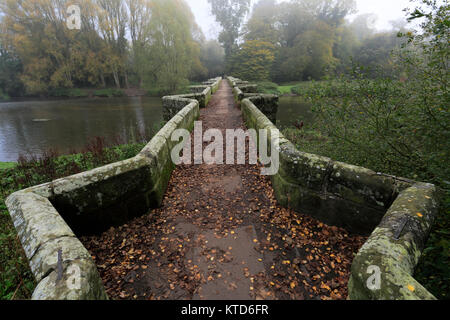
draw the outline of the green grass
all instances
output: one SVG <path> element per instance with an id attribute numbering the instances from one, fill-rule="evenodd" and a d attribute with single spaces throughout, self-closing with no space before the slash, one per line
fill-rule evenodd
<path id="1" fill-rule="evenodd" d="M 19 239 L 5 204 L 6 198 L 13 192 L 36 185 L 46 183 L 55 179 L 67 176 L 98 167 L 106 164 L 131 158 L 140 152 L 145 144 L 141 143 L 130 144 L 109 148 L 103 147 L 103 143 L 96 143 L 89 146 L 84 153 L 63 156 L 49 155 L 40 160 L 29 160 L 17 164 L 0 163 L 0 211 L 0 300 L 21 299 L 29 299 L 35 287 L 35 282 Z"/>
<path id="2" fill-rule="evenodd" d="M 305 90 L 309 88 L 317 82 L 311 81 L 292 82 L 277 84 L 272 82 L 264 81 L 257 83 L 258 87 L 258 92 L 267 94 L 288 95 L 300 95 L 304 94 Z"/>
<path id="3" fill-rule="evenodd" d="M 292 94 L 292 88 L 296 87 L 294 86 L 296 85 L 280 85 L 278 88 L 278 89 L 282 95 Z"/>
<path id="4" fill-rule="evenodd" d="M 259 93 L 268 94 L 272 94 L 279 95 L 281 94 L 278 88 L 279 88 L 277 84 L 272 82 L 264 81 L 262 82 L 258 82 L 257 84 Z"/>
<path id="5" fill-rule="evenodd" d="M 10 162 L 0 162 L 0 170 L 4 170 L 14 168 L 17 164 L 18 163 Z"/>

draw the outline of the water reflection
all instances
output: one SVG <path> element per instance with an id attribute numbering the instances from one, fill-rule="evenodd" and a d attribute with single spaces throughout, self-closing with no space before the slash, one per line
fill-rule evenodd
<path id="1" fill-rule="evenodd" d="M 297 121 L 298 122 L 304 121 L 305 126 L 310 126 L 314 121 L 314 115 L 311 109 L 311 105 L 303 97 L 293 96 L 284 96 L 280 97 L 278 113 L 277 114 L 277 125 L 279 128 L 283 128 L 294 125 Z"/>
<path id="2" fill-rule="evenodd" d="M 89 99 L 54 101 L 25 101 L 5 103 L 0 103 L 0 161 L 16 161 L 19 155 L 28 153 L 39 154 L 48 149 L 53 149 L 63 153 L 83 148 L 89 140 L 97 136 L 113 139 L 119 135 L 126 136 L 137 131 L 150 131 L 162 121 L 162 104 L 160 98 L 138 97 L 131 98 L 97 99 Z"/>

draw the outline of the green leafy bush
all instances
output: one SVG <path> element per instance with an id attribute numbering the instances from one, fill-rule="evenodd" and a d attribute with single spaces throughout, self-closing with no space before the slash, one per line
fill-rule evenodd
<path id="1" fill-rule="evenodd" d="M 257 84 L 259 93 L 270 94 L 280 95 L 281 93 L 277 84 L 276 83 L 268 82 L 258 82 Z"/>

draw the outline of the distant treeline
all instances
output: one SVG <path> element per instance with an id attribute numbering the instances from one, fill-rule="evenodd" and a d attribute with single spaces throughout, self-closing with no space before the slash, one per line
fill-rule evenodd
<path id="1" fill-rule="evenodd" d="M 259 0 L 254 6 L 249 20 L 244 24 L 245 14 L 249 12 L 250 0 L 208 0 L 212 4 L 213 12 L 224 29 L 218 39 L 224 46 L 227 57 L 227 71 L 237 77 L 250 80 L 271 80 L 279 83 L 313 79 L 318 80 L 328 75 L 334 75 L 349 72 L 353 65 L 360 65 L 372 70 L 382 71 L 386 73 L 401 72 L 395 69 L 395 64 L 390 53 L 399 47 L 403 40 L 396 35 L 400 32 L 405 33 L 406 19 L 392 22 L 392 31 L 379 33 L 375 28 L 376 16 L 369 14 L 358 15 L 350 24 L 348 17 L 356 12 L 356 4 L 354 0 L 295 0 L 280 2 L 273 0 Z"/>
<path id="2" fill-rule="evenodd" d="M 272 0 L 258 0 L 249 16 L 251 0 L 208 0 L 214 15 L 222 28 L 218 40 L 207 41 L 197 24 L 189 6 L 184 0 L 85 0 L 79 3 L 80 30 L 71 30 L 68 26 L 70 0 L 0 0 L 0 99 L 10 96 L 41 95 L 72 88 L 142 88 L 158 94 L 174 92 L 192 82 L 200 81 L 226 72 L 237 77 L 253 81 L 273 81 L 279 83 L 312 79 L 316 80 L 349 72 L 354 65 L 366 67 L 368 76 L 380 75 L 380 71 L 390 75 L 403 75 L 391 53 L 397 49 L 405 38 L 396 37 L 399 32 L 405 33 L 406 20 L 393 22 L 393 31 L 378 33 L 373 27 L 376 17 L 370 14 L 360 15 L 350 23 L 348 17 L 356 12 L 355 0 L 294 0 L 279 2 Z"/>
<path id="3" fill-rule="evenodd" d="M 63 88 L 100 87 L 114 87 L 118 88 L 139 87 L 163 93 L 175 91 L 187 84 L 188 80 L 199 81 L 222 73 L 224 51 L 217 41 L 206 41 L 196 22 L 189 6 L 182 0 L 84 0 L 78 4 L 81 30 L 68 28 L 67 19 L 75 13 L 67 10 L 74 1 L 64 0 L 32 0 L 12 1 L 0 1 L 0 96 L 44 95 L 53 90 Z"/>

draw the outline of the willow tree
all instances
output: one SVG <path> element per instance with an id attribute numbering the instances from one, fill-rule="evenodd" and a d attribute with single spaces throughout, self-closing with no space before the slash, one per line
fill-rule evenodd
<path id="1" fill-rule="evenodd" d="M 146 76 L 146 86 L 157 86 L 165 92 L 173 92 L 187 84 L 188 77 L 193 67 L 193 62 L 199 59 L 199 51 L 198 44 L 193 37 L 194 32 L 197 31 L 194 17 L 190 8 L 184 0 L 151 0 L 151 18 L 147 29 L 148 33 L 146 45 L 147 59 L 145 68 Z"/>
<path id="2" fill-rule="evenodd" d="M 128 86 L 127 59 L 127 47 L 128 45 L 126 37 L 128 18 L 127 10 L 122 0 L 96 0 L 99 9 L 98 11 L 99 27 L 101 34 L 107 45 L 107 64 L 111 71 L 116 85 L 119 89 L 121 86 L 120 77 L 122 74 L 127 88 Z"/>
<path id="3" fill-rule="evenodd" d="M 49 87 L 66 86 L 71 87 L 73 83 L 77 60 L 71 59 L 73 55 L 70 49 L 75 40 L 74 35 L 64 25 L 66 8 L 63 1 L 41 0 L 19 1 L 6 0 L 0 3 L 0 9 L 3 13 L 3 27 L 2 40 L 8 47 L 13 48 L 16 53 L 22 59 L 24 70 L 21 79 L 30 93 L 36 93 L 47 91 Z"/>
<path id="4" fill-rule="evenodd" d="M 142 66 L 145 65 L 147 58 L 145 52 L 146 52 L 145 47 L 148 40 L 148 30 L 152 13 L 151 6 L 151 1 L 147 0 L 126 0 L 129 14 L 129 28 L 131 40 L 131 49 L 133 70 L 138 79 L 139 85 L 141 87 L 143 86 L 145 73 Z"/>
<path id="5" fill-rule="evenodd" d="M 21 80 L 29 94 L 47 93 L 51 90 L 57 88 L 70 88 L 76 86 L 96 85 L 100 83 L 105 85 L 105 77 L 108 53 L 104 40 L 99 36 L 97 28 L 98 24 L 99 8 L 94 1 L 86 0 L 80 8 L 82 21 L 81 30 L 70 30 L 67 26 L 67 9 L 72 2 L 67 0 L 23 0 L 19 1 L 5 0 L 0 3 L 0 10 L 3 14 L 1 40 L 12 54 L 20 60 L 23 66 L 19 71 Z"/>

